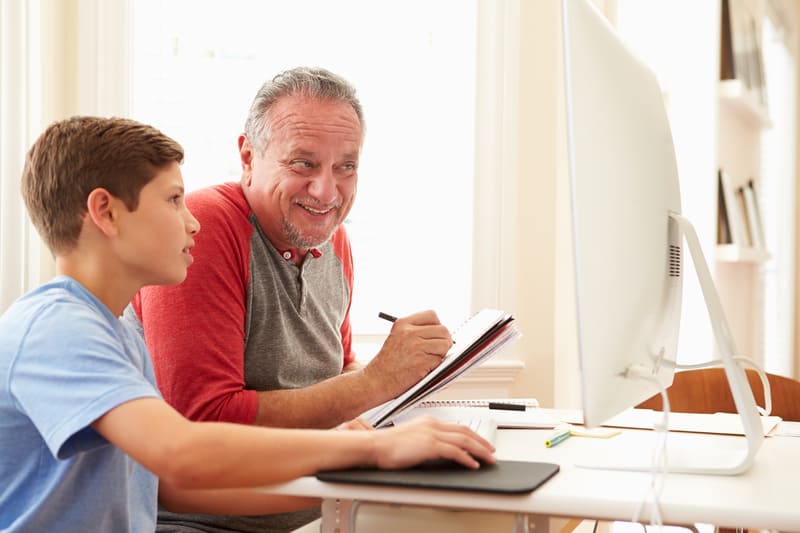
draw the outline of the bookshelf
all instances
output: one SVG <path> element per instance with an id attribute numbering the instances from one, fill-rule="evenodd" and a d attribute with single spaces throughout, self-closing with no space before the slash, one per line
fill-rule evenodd
<path id="1" fill-rule="evenodd" d="M 750 246 L 745 246 L 730 244 L 718 244 L 716 252 L 716 259 L 718 262 L 731 263 L 760 263 L 770 259 L 770 255 L 766 250 L 754 248 Z"/>
<path id="2" fill-rule="evenodd" d="M 718 159 L 719 175 L 717 251 L 717 260 L 722 262 L 752 264 L 766 261 L 771 256 L 764 247 L 763 222 L 759 207 L 760 138 L 762 130 L 772 127 L 768 110 L 760 35 L 766 0 L 720 0 L 720 78 L 718 90 Z"/>
<path id="3" fill-rule="evenodd" d="M 741 353 L 763 362 L 761 351 L 763 296 L 761 268 L 771 257 L 770 250 L 766 249 L 760 206 L 758 202 L 761 166 L 761 133 L 772 126 L 766 92 L 762 53 L 760 44 L 761 26 L 765 14 L 766 0 L 718 0 L 720 7 L 720 72 L 717 90 L 718 112 L 716 131 L 718 172 L 726 174 L 726 179 L 718 178 L 717 213 L 718 226 L 714 276 L 737 347 Z M 740 228 L 738 237 L 733 234 L 733 222 L 738 222 Z M 725 220 L 726 215 L 738 220 Z M 728 222 L 727 235 L 724 226 Z"/>
<path id="4" fill-rule="evenodd" d="M 770 128 L 772 124 L 767 111 L 760 103 L 756 95 L 750 90 L 745 85 L 741 80 L 734 79 L 720 80 L 719 91 L 719 96 L 720 112 L 737 114 L 752 127 L 757 128 Z"/>

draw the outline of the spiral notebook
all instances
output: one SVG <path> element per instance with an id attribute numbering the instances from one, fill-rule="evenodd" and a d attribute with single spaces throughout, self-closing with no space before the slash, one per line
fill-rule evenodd
<path id="1" fill-rule="evenodd" d="M 502 403 L 515 405 L 519 405 L 527 407 L 538 407 L 540 403 L 534 398 L 499 398 L 495 399 L 453 399 L 425 400 L 420 402 L 417 406 L 422 408 L 439 407 L 489 407 L 489 403 Z"/>
<path id="2" fill-rule="evenodd" d="M 514 324 L 514 318 L 509 314 L 501 310 L 485 308 L 471 317 L 452 333 L 454 345 L 438 366 L 403 394 L 361 415 L 365 419 L 376 428 L 390 424 L 393 418 L 402 412 L 416 405 L 451 382 L 473 366 L 493 356 L 521 336 Z"/>

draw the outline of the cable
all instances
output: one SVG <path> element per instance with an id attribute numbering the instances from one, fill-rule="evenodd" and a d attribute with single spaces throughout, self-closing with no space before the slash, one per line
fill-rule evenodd
<path id="1" fill-rule="evenodd" d="M 637 366 L 631 366 L 624 373 L 624 377 L 644 380 L 654 384 L 661 396 L 663 404 L 663 412 L 661 422 L 655 424 L 656 438 L 656 444 L 653 449 L 653 454 L 650 471 L 650 482 L 645 495 L 635 512 L 631 522 L 640 522 L 640 516 L 645 506 L 649 502 L 650 525 L 657 526 L 660 530 L 663 526 L 663 521 L 660 504 L 660 500 L 667 471 L 667 442 L 670 405 L 666 389 L 659 380 L 643 367 Z"/>
<path id="2" fill-rule="evenodd" d="M 632 519 L 633 523 L 640 523 L 640 517 L 645 506 L 649 501 L 650 507 L 650 526 L 657 526 L 660 531 L 663 527 L 663 520 L 660 504 L 660 500 L 668 467 L 667 456 L 667 442 L 670 405 L 667 390 L 657 378 L 643 365 L 632 365 L 621 374 L 626 378 L 641 379 L 654 384 L 662 399 L 662 405 L 663 415 L 660 423 L 656 423 L 654 428 L 657 436 L 650 471 L 650 482 L 646 493 L 636 510 Z M 772 406 L 770 385 L 765 372 L 756 362 L 746 356 L 733 356 L 732 359 L 739 365 L 745 364 L 750 366 L 758 373 L 764 391 L 765 407 L 755 406 L 761 416 L 769 416 Z M 676 369 L 697 369 L 724 366 L 724 362 L 720 359 L 697 364 L 680 364 L 667 360 L 661 360 L 659 364 Z M 646 525 L 642 523 L 643 529 L 647 531 Z"/>

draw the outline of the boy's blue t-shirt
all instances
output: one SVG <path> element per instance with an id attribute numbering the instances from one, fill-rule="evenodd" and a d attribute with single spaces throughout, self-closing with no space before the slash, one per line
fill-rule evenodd
<path id="1" fill-rule="evenodd" d="M 143 340 L 131 327 L 117 318 L 81 284 L 66 276 L 60 276 L 18 299 L 0 319 L 0 531 L 104 531 L 153 532 L 156 526 L 157 496 L 157 478 L 94 431 L 90 424 L 114 407 L 136 398 L 159 397 L 151 362 Z"/>

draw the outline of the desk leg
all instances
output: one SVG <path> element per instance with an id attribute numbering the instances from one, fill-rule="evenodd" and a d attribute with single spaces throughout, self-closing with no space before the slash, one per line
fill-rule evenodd
<path id="1" fill-rule="evenodd" d="M 351 500 L 324 499 L 321 508 L 321 525 L 320 529 L 321 533 L 351 533 L 350 514 L 351 506 L 355 503 Z"/>
<path id="2" fill-rule="evenodd" d="M 555 520 L 547 515 L 535 514 L 522 514 L 520 513 L 515 515 L 515 522 L 514 533 L 548 533 L 551 531 L 562 531 L 558 523 L 554 524 L 551 522 Z"/>

